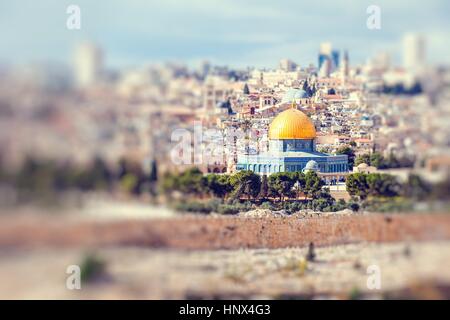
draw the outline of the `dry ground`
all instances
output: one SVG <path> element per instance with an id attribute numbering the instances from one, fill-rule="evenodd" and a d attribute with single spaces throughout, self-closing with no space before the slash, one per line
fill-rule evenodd
<path id="1" fill-rule="evenodd" d="M 16 250 L 12 251 L 3 249 L 0 253 L 0 299 L 16 298 L 21 299 L 37 298 L 42 299 L 143 299 L 208 298 L 355 298 L 359 297 L 368 298 L 403 297 L 412 298 L 449 298 L 450 278 L 450 242 L 440 242 L 380 244 L 364 243 L 316 248 L 316 262 L 304 262 L 307 248 L 215 250 L 190 251 L 132 248 L 99 248 L 94 254 L 105 262 L 105 272 L 95 280 L 82 284 L 81 290 L 67 290 L 66 285 L 66 269 L 68 265 L 80 264 L 87 251 L 83 249 Z M 379 265 L 381 273 L 381 290 L 368 290 L 366 284 L 368 276 L 367 267 L 371 265 Z"/>

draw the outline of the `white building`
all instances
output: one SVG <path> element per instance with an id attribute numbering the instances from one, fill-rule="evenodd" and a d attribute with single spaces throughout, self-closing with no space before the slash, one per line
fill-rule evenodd
<path id="1" fill-rule="evenodd" d="M 422 36 L 417 34 L 409 33 L 404 36 L 403 41 L 403 62 L 404 66 L 407 70 L 411 70 L 419 68 L 423 66 L 425 62 L 425 42 Z"/>
<path id="2" fill-rule="evenodd" d="M 98 47 L 91 43 L 83 43 L 78 45 L 75 51 L 74 62 L 74 72 L 76 83 L 79 87 L 85 87 L 93 84 L 97 82 L 100 78 L 102 73 L 103 67 L 103 55 L 101 51 Z"/>

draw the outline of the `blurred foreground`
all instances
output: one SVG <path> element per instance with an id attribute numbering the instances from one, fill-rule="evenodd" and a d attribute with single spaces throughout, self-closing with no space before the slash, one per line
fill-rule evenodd
<path id="1" fill-rule="evenodd" d="M 80 249 L 11 252 L 3 249 L 0 254 L 1 283 L 0 298 L 5 299 L 52 299 L 183 299 L 206 298 L 261 298 L 276 299 L 335 298 L 343 299 L 392 298 L 450 299 L 450 269 L 446 268 L 450 262 L 450 241 L 442 242 L 379 244 L 364 243 L 316 248 L 314 261 L 306 261 L 308 248 L 300 248 L 217 251 L 168 251 L 140 248 L 107 248 L 89 254 Z M 66 290 L 66 266 L 81 262 L 84 271 L 89 270 L 90 277 L 83 281 L 81 290 Z M 381 275 L 381 290 L 367 290 L 367 267 L 374 264 L 380 267 Z"/>

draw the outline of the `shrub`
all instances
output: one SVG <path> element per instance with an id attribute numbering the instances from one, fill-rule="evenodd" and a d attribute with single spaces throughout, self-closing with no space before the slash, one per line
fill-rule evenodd
<path id="1" fill-rule="evenodd" d="M 217 212 L 221 214 L 236 214 L 240 212 L 240 210 L 237 206 L 224 204 L 219 206 Z"/>
<path id="2" fill-rule="evenodd" d="M 215 209 L 213 204 L 209 202 L 192 201 L 188 202 L 182 202 L 176 203 L 173 208 L 177 211 L 183 212 L 198 213 L 207 214 L 211 213 Z"/>
<path id="3" fill-rule="evenodd" d="M 304 209 L 304 204 L 301 202 L 297 202 L 298 201 L 294 202 L 288 202 L 284 204 L 283 208 L 291 214 L 301 210 Z"/>
<path id="4" fill-rule="evenodd" d="M 85 282 L 90 282 L 95 280 L 102 276 L 105 272 L 106 266 L 105 262 L 96 255 L 91 253 L 90 253 L 85 256 L 80 264 L 81 276 L 81 281 L 87 283 Z"/>
<path id="5" fill-rule="evenodd" d="M 348 208 L 352 210 L 354 212 L 360 211 L 359 210 L 360 207 L 359 204 L 355 202 L 351 202 L 348 204 Z"/>
<path id="6" fill-rule="evenodd" d="M 262 209 L 275 210 L 277 209 L 270 201 L 267 201 L 263 202 L 259 207 Z"/>

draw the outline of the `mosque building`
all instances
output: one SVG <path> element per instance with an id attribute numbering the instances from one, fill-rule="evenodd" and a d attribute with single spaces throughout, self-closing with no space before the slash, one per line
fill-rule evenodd
<path id="1" fill-rule="evenodd" d="M 285 172 L 306 171 L 311 170 L 315 171 L 329 183 L 333 183 L 344 179 L 348 172 L 348 155 L 330 155 L 316 151 L 316 133 L 315 126 L 306 114 L 296 108 L 294 104 L 291 108 L 279 113 L 273 120 L 270 125 L 268 133 L 269 143 L 269 151 L 253 154 L 247 152 L 238 154 L 237 165 L 236 170 L 250 170 L 258 174 L 267 175 L 277 172 Z"/>

